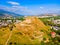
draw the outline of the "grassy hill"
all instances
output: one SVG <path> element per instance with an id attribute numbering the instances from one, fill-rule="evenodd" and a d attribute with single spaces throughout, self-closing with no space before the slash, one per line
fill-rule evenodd
<path id="1" fill-rule="evenodd" d="M 48 41 L 52 41 L 50 40 L 50 36 L 48 35 L 50 32 L 49 28 L 45 25 L 44 24 L 43 22 L 35 17 L 27 17 L 25 20 L 20 23 L 15 23 L 14 25 L 16 26 L 13 26 L 12 30 L 10 26 L 9 28 L 9 26 L 5 28 L 1 28 L 0 31 L 0 45 L 41 45 L 42 40 L 44 43 L 50 42 Z"/>

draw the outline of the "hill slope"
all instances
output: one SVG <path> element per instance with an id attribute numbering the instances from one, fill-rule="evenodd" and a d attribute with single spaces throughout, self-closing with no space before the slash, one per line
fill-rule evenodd
<path id="1" fill-rule="evenodd" d="M 21 37 L 23 39 L 23 38 L 26 38 L 26 39 L 24 39 L 25 42 L 20 42 L 23 43 L 23 44 L 26 43 L 27 44 L 27 43 L 30 43 L 30 44 L 39 44 L 40 42 L 43 41 L 44 38 L 46 39 L 45 42 L 49 42 L 49 37 L 47 33 L 48 32 L 48 27 L 44 25 L 44 23 L 40 20 L 35 17 L 27 17 L 26 20 L 23 21 L 23 22 L 16 24 L 16 27 L 19 31 L 17 31 L 23 34 L 20 36 Z M 21 37 L 21 36 L 23 36 Z M 23 38 L 22 37 L 23 37 Z"/>
<path id="2" fill-rule="evenodd" d="M 35 17 L 28 17 L 26 18 L 25 19 L 25 20 L 19 23 L 15 23 L 14 25 L 15 25 L 14 27 L 12 23 L 13 29 L 12 27 L 12 30 L 10 26 L 8 26 L 5 28 L 2 27 L 0 30 L 0 45 L 40 45 L 42 40 L 43 41 L 46 43 L 47 41 L 48 43 L 50 38 L 48 34 L 49 32 L 47 26 L 45 26 L 43 22 Z M 16 27 L 15 28 L 15 26 L 16 26 Z M 4 41 L 3 42 L 3 40 L 4 40 Z"/>

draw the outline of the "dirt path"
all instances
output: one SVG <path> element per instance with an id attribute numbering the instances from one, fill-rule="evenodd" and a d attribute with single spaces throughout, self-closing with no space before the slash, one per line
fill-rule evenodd
<path id="1" fill-rule="evenodd" d="M 11 31 L 11 32 L 8 39 L 7 40 L 5 44 L 6 45 L 7 45 L 9 40 L 11 39 L 12 33 L 14 31 Z"/>

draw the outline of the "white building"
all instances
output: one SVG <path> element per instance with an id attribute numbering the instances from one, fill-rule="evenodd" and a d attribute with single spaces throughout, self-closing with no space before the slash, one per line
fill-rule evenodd
<path id="1" fill-rule="evenodd" d="M 12 23 L 12 20 L 7 20 L 7 23 Z"/>
<path id="2" fill-rule="evenodd" d="M 60 19 L 55 20 L 53 21 L 55 25 L 56 24 L 60 24 Z"/>
<path id="3" fill-rule="evenodd" d="M 22 21 L 20 20 L 16 20 L 15 24 L 16 23 L 18 23 Z"/>

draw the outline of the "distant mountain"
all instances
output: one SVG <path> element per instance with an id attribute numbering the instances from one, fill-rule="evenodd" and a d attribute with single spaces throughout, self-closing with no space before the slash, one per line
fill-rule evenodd
<path id="1" fill-rule="evenodd" d="M 13 12 L 5 11 L 7 10 L 0 9 L 0 16 L 10 15 L 11 16 L 22 16 L 24 15 L 17 14 Z"/>

